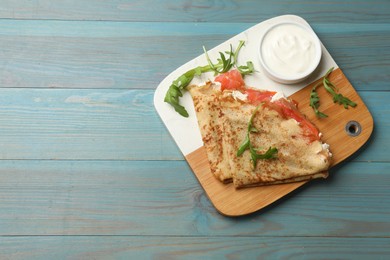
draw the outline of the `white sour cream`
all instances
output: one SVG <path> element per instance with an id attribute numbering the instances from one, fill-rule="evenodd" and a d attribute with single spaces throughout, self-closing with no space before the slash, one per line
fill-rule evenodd
<path id="1" fill-rule="evenodd" d="M 277 92 L 272 96 L 271 101 L 272 102 L 273 102 L 282 98 L 285 98 L 285 95 L 281 92 Z"/>
<path id="2" fill-rule="evenodd" d="M 266 34 L 263 39 L 261 47 L 261 53 L 263 61 L 268 68 L 276 74 L 285 77 L 293 78 L 312 71 L 318 64 L 318 46 L 316 46 L 318 39 L 306 29 L 296 24 L 287 23 L 278 25 L 270 29 Z"/>
<path id="3" fill-rule="evenodd" d="M 232 93 L 232 97 L 236 100 L 246 101 L 248 96 L 247 94 L 243 94 L 242 92 L 235 90 L 233 90 Z"/>

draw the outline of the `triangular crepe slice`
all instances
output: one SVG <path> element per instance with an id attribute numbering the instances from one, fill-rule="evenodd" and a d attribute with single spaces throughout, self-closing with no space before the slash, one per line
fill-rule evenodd
<path id="1" fill-rule="evenodd" d="M 327 148 L 318 140 L 310 141 L 305 137 L 301 127 L 294 118 L 284 118 L 277 112 L 262 105 L 258 107 L 245 103 L 244 107 L 252 107 L 252 114 L 242 113 L 241 109 L 237 107 L 233 112 L 230 107 L 230 113 L 225 114 L 224 129 L 227 136 L 223 145 L 228 151 L 228 159 L 233 180 L 234 186 L 239 188 L 244 187 L 292 182 L 308 180 L 316 178 L 326 178 L 329 165 L 330 154 Z M 277 158 L 273 159 L 258 159 L 254 169 L 250 151 L 246 150 L 241 156 L 237 156 L 237 151 L 246 136 L 248 123 L 254 112 L 255 114 L 252 121 L 253 125 L 258 131 L 254 133 L 250 133 L 250 141 L 252 146 L 258 149 L 257 153 L 264 153 L 271 147 L 277 148 Z M 222 107 L 226 105 L 222 103 Z"/>
<path id="2" fill-rule="evenodd" d="M 193 98 L 200 129 L 209 160 L 212 173 L 220 180 L 225 182 L 233 178 L 234 186 L 241 187 L 300 181 L 323 177 L 327 177 L 327 171 L 331 155 L 326 146 L 317 137 L 314 141 L 307 137 L 307 131 L 301 125 L 310 123 L 306 119 L 298 124 L 296 115 L 301 116 L 295 107 L 295 119 L 287 117 L 281 111 L 283 106 L 290 106 L 294 109 L 293 105 L 286 100 L 274 103 L 269 101 L 255 104 L 251 102 L 240 100 L 232 96 L 232 91 L 221 91 L 213 88 L 211 84 L 200 87 L 191 87 L 190 92 Z M 270 147 L 278 148 L 277 159 L 258 160 L 254 169 L 249 150 L 238 156 L 237 151 L 247 135 L 248 124 L 253 114 L 253 126 L 259 131 L 250 134 L 251 145 L 260 153 L 265 151 Z"/>
<path id="3" fill-rule="evenodd" d="M 224 132 L 221 118 L 223 114 L 220 104 L 220 98 L 221 92 L 213 88 L 210 82 L 204 86 L 200 87 L 196 86 L 191 86 L 189 90 L 192 96 L 200 130 L 202 138 L 207 154 L 210 165 L 211 172 L 221 181 L 226 183 L 231 181 L 232 176 L 231 174 L 227 151 L 223 144 L 222 138 L 224 137 Z"/>

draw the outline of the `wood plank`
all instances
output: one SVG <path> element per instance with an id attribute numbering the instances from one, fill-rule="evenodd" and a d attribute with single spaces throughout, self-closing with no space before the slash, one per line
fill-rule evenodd
<path id="1" fill-rule="evenodd" d="M 116 160 L 151 159 L 173 159 L 182 158 L 177 147 L 160 121 L 153 107 L 153 91 L 125 90 L 52 90 L 17 89 L 0 89 L 0 142 L 2 147 L 0 159 L 71 159 L 75 160 L 90 159 Z"/>
<path id="2" fill-rule="evenodd" d="M 385 237 L 390 234 L 390 211 L 388 182 L 390 182 L 389 163 L 367 163 L 351 162 L 331 171 L 330 179 L 311 182 L 304 187 L 260 212 L 239 218 L 230 218 L 220 215 L 210 203 L 185 161 L 31 161 L 17 160 L 19 161 L 0 161 L 0 236 L 46 235 L 50 236 L 69 235 L 118 235 L 141 236 L 242 236 L 258 237 L 271 236 Z"/>
<path id="3" fill-rule="evenodd" d="M 101 90 L 87 89 L 4 89 L 0 90 L 0 144 L 3 148 L 0 153 L 0 159 L 38 159 L 49 160 L 53 159 L 72 160 L 183 160 L 182 155 L 155 111 L 153 104 L 154 90 L 115 90 L 105 89 Z M 390 147 L 390 137 L 387 131 L 390 125 L 389 110 L 389 104 L 390 92 L 363 92 L 359 93 L 378 123 L 369 142 L 363 150 L 353 158 L 358 161 L 389 161 Z"/>
<path id="4" fill-rule="evenodd" d="M 266 1 L 242 1 L 238 3 L 226 0 L 217 2 L 210 1 L 194 2 L 182 0 L 157 1 L 147 0 L 140 2 L 118 0 L 104 1 L 81 0 L 77 1 L 43 0 L 37 1 L 22 0 L 16 1 L 4 0 L 0 12 L 0 17 L 10 19 L 40 19 L 73 20 L 104 20 L 127 21 L 152 21 L 159 22 L 166 21 L 197 22 L 236 21 L 255 22 L 259 20 L 265 20 L 274 16 L 286 13 L 301 15 L 310 21 L 327 22 L 331 21 L 336 23 L 345 22 L 357 23 L 362 22 L 378 23 L 389 22 L 389 2 L 385 0 L 377 0 L 373 3 L 361 0 L 354 1 L 350 0 L 337 3 L 337 11 L 335 11 L 334 6 L 327 1 L 314 2 L 309 0 L 303 0 L 298 3 L 290 4 L 282 0 L 274 0 L 271 5 Z"/>
<path id="5" fill-rule="evenodd" d="M 60 256 L 69 259 L 106 259 L 110 258 L 121 259 L 224 259 L 228 258 L 239 259 L 291 259 L 295 258 L 314 259 L 322 258 L 331 259 L 386 259 L 390 253 L 390 238 L 333 238 L 311 237 L 293 237 L 289 238 L 271 237 L 254 238 L 250 237 L 117 237 L 107 236 L 101 237 L 90 236 L 86 237 L 33 237 L 0 237 L 0 259 L 54 259 Z"/>
<path id="6" fill-rule="evenodd" d="M 8 88 L 79 88 L 154 89 L 165 76 L 188 61 L 202 54 L 202 45 L 211 48 L 254 25 L 255 23 L 175 23 L 78 21 L 0 20 L 0 77 L 1 87 Z M 358 91 L 388 90 L 390 54 L 387 44 L 390 40 L 390 29 L 388 24 L 331 24 L 313 23 L 313 27 L 336 61 Z"/>

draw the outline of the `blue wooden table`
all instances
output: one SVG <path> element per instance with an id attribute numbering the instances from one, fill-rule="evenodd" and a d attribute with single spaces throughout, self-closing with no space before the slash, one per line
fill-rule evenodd
<path id="1" fill-rule="evenodd" d="M 0 0 L 0 259 L 106 259 L 110 258 L 137 259 L 198 259 L 203 258 L 254 259 L 324 259 L 390 259 L 390 4 L 389 0 L 289 1 L 188 1 L 114 0 L 108 1 Z M 308 21 L 372 112 L 375 122 L 375 130 L 368 144 L 344 164 L 332 169 L 330 178 L 324 181 L 315 181 L 263 210 L 245 217 L 231 218 L 220 215 L 213 207 L 154 109 L 153 94 L 160 81 L 173 70 L 202 53 L 201 45 L 212 47 L 264 20 L 287 13 L 299 15 Z"/>

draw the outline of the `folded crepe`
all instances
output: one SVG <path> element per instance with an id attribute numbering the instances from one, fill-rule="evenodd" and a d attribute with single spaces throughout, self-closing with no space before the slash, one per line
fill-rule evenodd
<path id="1" fill-rule="evenodd" d="M 222 182 L 233 182 L 235 187 L 239 188 L 253 186 L 294 182 L 327 177 L 331 156 L 327 145 L 321 142 L 318 130 L 300 113 L 292 102 L 282 97 L 276 100 L 271 100 L 272 96 L 262 95 L 263 91 L 246 88 L 263 98 L 255 101 L 246 99 L 247 95 L 247 90 L 221 90 L 213 84 L 209 83 L 203 86 L 191 86 L 189 90 L 193 99 L 199 127 L 210 165 L 211 172 Z M 259 159 L 254 162 L 252 153 L 265 154 L 272 147 L 278 151 L 269 159 Z M 243 153 L 237 154 L 248 136 L 252 150 L 248 148 Z M 249 131 L 249 121 L 251 125 L 251 129 L 257 130 Z"/>

